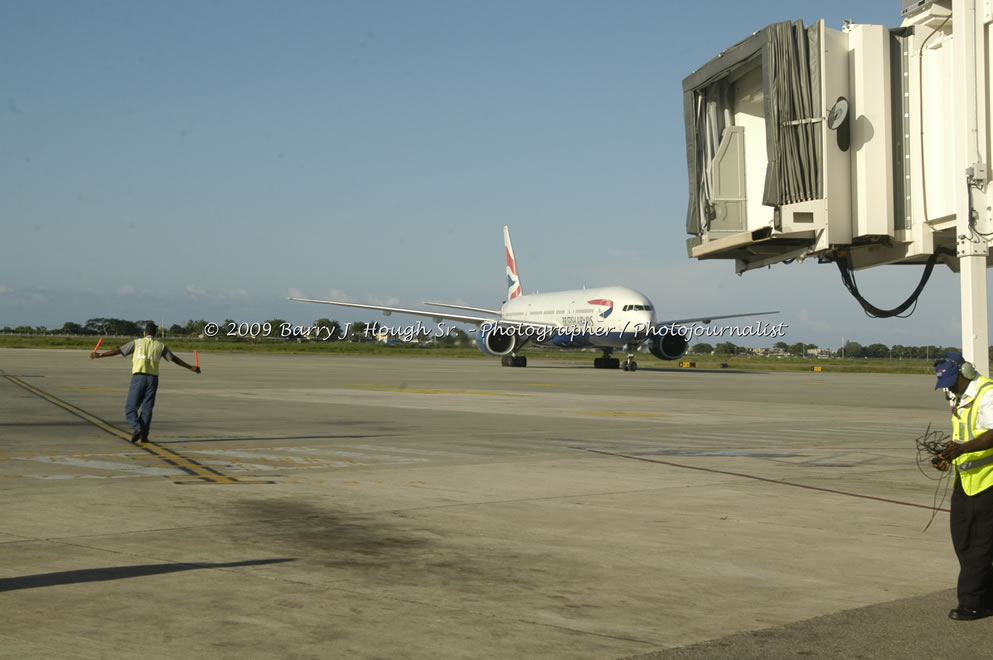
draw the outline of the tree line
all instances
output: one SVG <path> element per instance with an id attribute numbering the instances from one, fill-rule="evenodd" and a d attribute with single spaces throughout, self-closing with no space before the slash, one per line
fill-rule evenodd
<path id="1" fill-rule="evenodd" d="M 840 347 L 829 351 L 836 357 L 859 359 L 873 358 L 878 359 L 937 359 L 947 352 L 960 351 L 958 347 L 943 347 L 934 345 L 920 346 L 888 345 L 877 343 L 864 346 L 854 341 L 849 341 Z M 694 344 L 691 349 L 694 354 L 732 355 L 754 353 L 755 349 L 736 345 L 729 342 L 723 342 L 715 346 L 707 343 Z M 778 342 L 772 347 L 778 352 L 775 354 L 795 357 L 803 357 L 816 353 L 821 349 L 815 344 Z M 993 346 L 989 350 L 990 359 L 993 360 Z"/>
<path id="2" fill-rule="evenodd" d="M 169 326 L 148 320 L 133 321 L 114 318 L 97 317 L 82 323 L 66 322 L 60 328 L 20 325 L 15 327 L 5 326 L 0 329 L 0 333 L 34 335 L 107 336 L 140 337 L 144 332 L 144 327 L 151 322 L 159 326 L 159 337 L 202 338 L 208 335 L 205 331 L 211 322 L 203 319 L 195 320 L 191 319 L 182 324 L 175 323 Z M 256 323 L 240 323 L 230 319 L 212 323 L 218 331 L 210 337 L 226 340 L 239 341 L 268 338 L 275 339 L 300 339 L 299 332 L 285 337 L 280 330 L 285 326 L 296 328 L 300 327 L 278 318 Z M 311 337 L 329 341 L 376 341 L 375 333 L 384 327 L 383 323 L 348 322 L 343 324 L 329 318 L 320 318 L 304 328 L 314 328 Z M 422 338 L 442 344 L 464 343 L 469 341 L 468 335 L 460 328 L 452 328 L 448 335 L 439 337 L 427 336 Z"/>
<path id="3" fill-rule="evenodd" d="M 83 323 L 67 322 L 60 328 L 21 325 L 14 327 L 4 326 L 0 332 L 10 334 L 118 336 L 141 336 L 149 320 L 132 321 L 114 318 L 95 317 Z M 865 345 L 848 340 L 843 346 L 832 350 L 835 356 L 849 358 L 935 359 L 950 351 L 959 351 L 957 347 L 887 345 L 880 343 Z M 343 324 L 329 318 L 319 318 L 308 327 L 321 328 L 320 337 L 330 337 L 330 341 L 344 340 L 353 341 L 375 341 L 372 330 L 377 324 L 360 322 Z M 184 324 L 175 323 L 160 329 L 160 337 L 201 337 L 209 321 L 188 319 Z M 734 355 L 753 352 L 754 348 L 738 346 L 730 342 L 715 344 L 697 343 L 690 349 L 696 354 Z M 779 354 L 802 357 L 818 350 L 817 344 L 799 342 L 793 343 L 777 342 L 773 347 Z M 230 318 L 216 324 L 219 329 L 218 338 L 233 340 L 246 340 L 260 337 L 260 333 L 249 330 L 229 335 L 229 328 L 243 326 Z M 448 337 L 436 338 L 440 344 L 468 342 L 469 336 L 460 329 L 455 328 Z M 255 326 L 267 324 L 271 329 L 269 337 L 280 338 L 279 328 L 288 322 L 281 319 L 271 319 Z M 993 361 L 993 346 L 989 357 Z"/>
<path id="4" fill-rule="evenodd" d="M 132 321 L 114 318 L 97 317 L 89 320 L 82 324 L 74 322 L 66 322 L 59 328 L 48 328 L 44 326 L 33 326 L 21 325 L 14 327 L 6 326 L 0 329 L 3 333 L 57 335 L 126 336 L 141 336 L 147 323 L 155 321 L 145 320 Z M 190 320 L 184 325 L 174 324 L 167 329 L 164 327 L 160 329 L 160 333 L 176 336 L 195 336 L 202 333 L 208 321 L 200 320 Z"/>

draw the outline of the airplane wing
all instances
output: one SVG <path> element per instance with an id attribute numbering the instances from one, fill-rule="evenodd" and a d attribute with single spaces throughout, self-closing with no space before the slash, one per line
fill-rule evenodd
<path id="1" fill-rule="evenodd" d="M 458 322 L 469 323 L 477 325 L 490 324 L 502 326 L 546 328 L 558 328 L 556 324 L 523 321 L 486 317 L 473 316 L 403 308 L 338 301 L 317 300 L 292 297 L 288 299 L 295 301 L 315 303 L 381 311 L 387 316 L 393 313 L 418 315 L 431 318 L 436 322 L 442 320 L 448 320 Z M 461 310 L 463 306 L 450 306 Z"/>
<path id="2" fill-rule="evenodd" d="M 443 303 L 424 301 L 423 304 L 440 307 L 465 310 L 490 314 L 499 316 L 501 311 L 462 305 L 449 304 Z"/>
<path id="3" fill-rule="evenodd" d="M 768 311 L 764 312 L 759 312 L 738 314 L 706 316 L 700 317 L 660 321 L 656 321 L 655 327 L 693 323 L 699 322 L 707 324 L 714 320 L 733 318 L 738 318 L 774 314 L 780 313 L 777 311 Z"/>

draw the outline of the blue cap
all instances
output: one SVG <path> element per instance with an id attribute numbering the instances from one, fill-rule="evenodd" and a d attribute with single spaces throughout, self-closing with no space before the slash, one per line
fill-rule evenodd
<path id="1" fill-rule="evenodd" d="M 956 352 L 950 352 L 945 354 L 945 358 L 935 362 L 935 370 L 937 377 L 937 381 L 935 389 L 949 388 L 956 384 L 960 371 L 960 367 L 965 361 L 963 354 Z"/>

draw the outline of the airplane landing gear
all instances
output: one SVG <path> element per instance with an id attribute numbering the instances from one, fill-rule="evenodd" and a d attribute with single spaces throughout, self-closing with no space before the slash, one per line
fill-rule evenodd
<path id="1" fill-rule="evenodd" d="M 623 367 L 624 371 L 628 371 L 633 372 L 637 370 L 637 363 L 634 358 L 635 354 L 630 346 L 625 345 L 625 350 L 627 354 L 626 360 Z"/>
<path id="2" fill-rule="evenodd" d="M 616 369 L 620 367 L 620 361 L 616 358 L 611 358 L 611 349 L 604 349 L 604 353 L 603 356 L 594 360 L 594 367 L 597 368 Z"/>
<path id="3" fill-rule="evenodd" d="M 527 360 L 525 356 L 506 355 L 501 358 L 501 365 L 507 367 L 527 367 Z"/>

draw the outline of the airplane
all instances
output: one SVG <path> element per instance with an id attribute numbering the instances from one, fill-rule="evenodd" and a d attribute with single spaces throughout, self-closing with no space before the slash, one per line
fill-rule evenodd
<path id="1" fill-rule="evenodd" d="M 676 360 L 684 355 L 688 347 L 688 333 L 679 330 L 684 324 L 709 323 L 714 320 L 779 313 L 759 312 L 667 320 L 661 322 L 656 319 L 654 306 L 646 296 L 630 288 L 615 286 L 524 295 L 508 227 L 503 226 L 508 290 L 507 299 L 498 310 L 462 305 L 424 301 L 426 305 L 488 315 L 481 316 L 346 302 L 291 297 L 289 300 L 381 311 L 387 316 L 394 313 L 430 317 L 436 322 L 446 320 L 477 325 L 476 344 L 483 354 L 500 357 L 502 366 L 527 367 L 526 357 L 518 354 L 526 344 L 549 345 L 564 348 L 597 348 L 603 354 L 594 360 L 594 367 L 614 369 L 621 367 L 620 360 L 611 356 L 616 349 L 626 353 L 623 370 L 632 372 L 637 370 L 636 354 L 644 344 L 651 354 L 662 360 Z"/>

